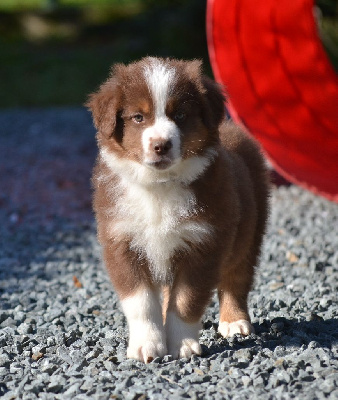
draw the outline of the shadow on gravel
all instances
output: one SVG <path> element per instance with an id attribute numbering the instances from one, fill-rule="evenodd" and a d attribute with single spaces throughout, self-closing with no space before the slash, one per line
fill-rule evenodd
<path id="1" fill-rule="evenodd" d="M 228 339 L 219 338 L 218 343 L 209 347 L 203 346 L 203 356 L 208 356 L 229 350 L 250 349 L 253 355 L 263 349 L 267 349 L 278 352 L 278 346 L 283 351 L 288 348 L 298 348 L 302 350 L 306 348 L 312 349 L 319 348 L 326 348 L 331 349 L 333 345 L 338 344 L 338 319 L 330 319 L 324 320 L 319 316 L 312 314 L 309 321 L 301 321 L 291 320 L 281 317 L 270 320 L 265 320 L 263 324 L 253 323 L 257 334 L 244 338 L 238 336 Z"/>
<path id="2" fill-rule="evenodd" d="M 0 238 L 0 292 L 12 293 L 24 290 L 25 280 L 32 278 L 47 279 L 56 274 L 53 263 L 58 257 L 69 262 L 78 262 L 81 257 L 80 250 L 72 251 L 72 248 L 79 249 L 87 242 L 80 237 L 93 221 L 91 202 L 91 189 L 90 178 L 97 151 L 95 140 L 95 132 L 90 114 L 83 108 L 52 108 L 50 109 L 30 109 L 0 110 Z"/>
<path id="3" fill-rule="evenodd" d="M 62 108 L 58 109 L 13 110 L 0 111 L 0 219 L 4 225 L 18 232 L 25 228 L 25 223 L 31 226 L 45 226 L 52 225 L 59 217 L 80 221 L 91 217 L 91 174 L 97 151 L 95 140 L 95 133 L 89 113 L 84 108 Z"/>
<path id="4" fill-rule="evenodd" d="M 70 267 L 82 266 L 86 263 L 97 264 L 96 238 L 94 218 L 88 213 L 88 217 L 81 221 L 58 217 L 52 218 L 48 224 L 44 220 L 44 225 L 23 223 L 25 224 L 0 229 L 2 240 L 0 248 L 0 293 L 17 293 L 26 292 L 28 283 L 39 282 L 40 288 L 44 288 L 44 282 L 49 282 L 53 279 L 68 273 Z"/>

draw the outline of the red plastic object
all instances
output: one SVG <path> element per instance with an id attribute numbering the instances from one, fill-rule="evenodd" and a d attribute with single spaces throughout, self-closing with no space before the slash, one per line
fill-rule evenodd
<path id="1" fill-rule="evenodd" d="M 209 52 L 215 78 L 225 86 L 229 96 L 228 108 L 231 116 L 259 140 L 274 168 L 289 180 L 329 199 L 338 202 L 338 80 L 320 41 L 314 16 L 314 2 L 310 0 L 266 0 L 262 1 L 244 0 L 209 0 L 207 12 L 207 28 Z"/>

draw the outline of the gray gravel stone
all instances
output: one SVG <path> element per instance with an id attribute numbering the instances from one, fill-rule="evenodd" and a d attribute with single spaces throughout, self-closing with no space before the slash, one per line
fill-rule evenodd
<path id="1" fill-rule="evenodd" d="M 95 224 L 90 208 L 90 174 L 96 151 L 94 134 L 89 115 L 82 109 L 25 110 L 0 111 L 0 236 L 0 396 L 9 399 L 135 399 L 338 399 L 338 312 L 337 298 L 338 264 L 338 206 L 295 186 L 275 188 L 272 194 L 272 211 L 255 285 L 249 300 L 252 319 L 256 332 L 246 338 L 236 337 L 226 340 L 217 335 L 218 304 L 215 296 L 203 320 L 204 330 L 200 333 L 203 355 L 189 360 L 174 360 L 168 355 L 147 365 L 126 358 L 127 334 L 126 321 L 119 307 L 118 300 L 100 260 L 100 249 L 96 241 Z"/>

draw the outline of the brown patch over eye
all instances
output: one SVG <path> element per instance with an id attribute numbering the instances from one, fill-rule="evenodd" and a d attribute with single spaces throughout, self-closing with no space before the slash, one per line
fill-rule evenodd
<path id="1" fill-rule="evenodd" d="M 151 109 L 149 102 L 145 99 L 142 99 L 138 106 L 138 110 L 139 110 L 141 114 L 145 115 L 150 113 Z"/>

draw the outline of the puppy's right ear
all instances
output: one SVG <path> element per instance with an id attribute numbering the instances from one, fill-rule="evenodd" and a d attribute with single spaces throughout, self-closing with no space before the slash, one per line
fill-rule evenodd
<path id="1" fill-rule="evenodd" d="M 112 70 L 112 76 L 103 84 L 101 86 L 97 92 L 91 94 L 85 105 L 92 113 L 94 124 L 99 134 L 103 135 L 105 138 L 109 138 L 115 135 L 119 136 L 118 130 L 121 128 L 118 120 L 122 105 L 122 95 L 119 80 L 115 74 L 125 66 L 119 65 Z"/>

